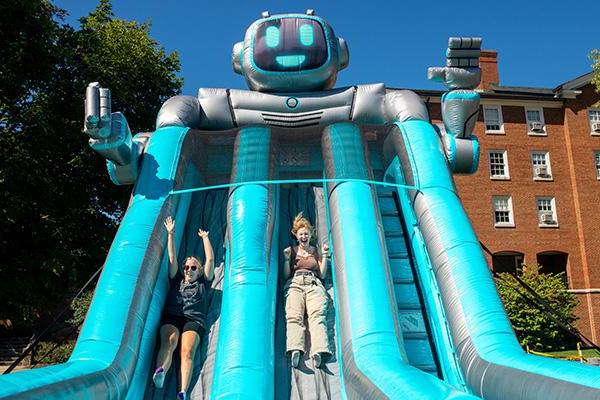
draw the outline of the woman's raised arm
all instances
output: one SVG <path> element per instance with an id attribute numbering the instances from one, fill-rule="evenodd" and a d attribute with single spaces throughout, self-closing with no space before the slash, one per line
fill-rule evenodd
<path id="1" fill-rule="evenodd" d="M 164 224 L 168 234 L 168 245 L 169 267 L 169 278 L 173 278 L 176 274 L 178 270 L 178 266 L 177 257 L 174 240 L 174 236 L 175 222 L 170 215 L 165 220 Z"/>
<path id="2" fill-rule="evenodd" d="M 202 237 L 205 253 L 204 276 L 206 280 L 212 280 L 214 276 L 214 252 L 211 243 L 209 239 L 209 232 L 199 228 L 198 235 L 201 239 Z"/>

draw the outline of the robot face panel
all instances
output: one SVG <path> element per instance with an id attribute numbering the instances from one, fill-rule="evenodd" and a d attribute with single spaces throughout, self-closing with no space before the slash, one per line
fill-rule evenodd
<path id="1" fill-rule="evenodd" d="M 328 59 L 328 45 L 323 28 L 318 21 L 306 18 L 279 18 L 265 21 L 257 28 L 252 51 L 252 57 L 258 68 L 267 71 L 305 71 L 318 68 L 324 65 Z"/>
<path id="2" fill-rule="evenodd" d="M 244 40 L 234 45 L 232 55 L 232 65 L 235 72 L 243 75 L 250 89 L 263 92 L 281 92 L 285 93 L 324 90 L 333 88 L 339 71 L 348 65 L 348 48 L 343 39 L 336 36 L 332 28 L 325 20 L 312 14 L 284 14 L 271 16 L 267 14 L 250 25 L 246 32 Z"/>

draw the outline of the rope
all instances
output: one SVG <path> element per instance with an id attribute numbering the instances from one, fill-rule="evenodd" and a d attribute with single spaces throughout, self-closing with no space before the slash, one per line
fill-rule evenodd
<path id="1" fill-rule="evenodd" d="M 334 179 L 323 178 L 321 179 L 298 179 L 276 180 L 265 180 L 241 182 L 223 184 L 177 190 L 173 190 L 168 194 L 175 195 L 210 190 L 227 188 L 239 186 L 252 185 L 271 185 L 307 183 L 327 183 L 358 182 L 368 184 L 378 185 L 386 187 L 394 187 L 412 190 L 419 190 L 417 187 L 408 185 L 363 179 L 346 178 Z"/>

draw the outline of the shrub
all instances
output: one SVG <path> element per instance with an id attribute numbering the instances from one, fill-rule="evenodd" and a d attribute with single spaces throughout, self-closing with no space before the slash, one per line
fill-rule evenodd
<path id="1" fill-rule="evenodd" d="M 40 342 L 36 347 L 34 362 L 39 362 L 43 364 L 54 364 L 63 363 L 67 361 L 71 354 L 73 350 L 75 342 L 73 339 L 67 342 L 60 345 L 52 351 L 51 350 L 56 344 L 55 342 L 49 341 Z M 48 355 L 44 357 L 49 350 L 50 352 Z"/>
<path id="2" fill-rule="evenodd" d="M 541 306 L 535 306 L 524 300 L 518 292 L 525 294 L 529 298 L 533 297 L 517 281 L 514 276 L 508 273 L 500 273 L 495 280 L 503 303 L 521 346 L 527 346 L 538 351 L 554 351 L 574 348 L 577 341 L 573 336 L 563 330 L 547 313 L 543 311 Z M 534 267 L 523 265 L 523 270 L 516 275 L 528 285 L 551 307 L 557 312 L 556 319 L 568 326 L 573 324 L 577 318 L 572 314 L 579 301 L 574 294 L 568 293 L 564 284 L 565 273 L 547 274 L 539 272 L 540 266 L 536 265 Z"/>

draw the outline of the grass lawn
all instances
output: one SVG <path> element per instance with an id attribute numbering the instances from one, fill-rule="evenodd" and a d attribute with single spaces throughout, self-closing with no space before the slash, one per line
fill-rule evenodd
<path id="1" fill-rule="evenodd" d="M 573 350 L 569 350 L 553 352 L 548 352 L 548 354 L 559 357 L 575 356 L 576 357 L 579 355 L 577 350 Z M 594 349 L 585 349 L 587 350 L 582 350 L 582 351 L 584 358 L 600 357 L 600 352 Z"/>

